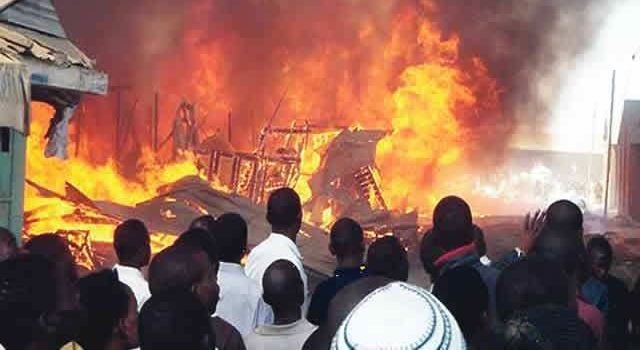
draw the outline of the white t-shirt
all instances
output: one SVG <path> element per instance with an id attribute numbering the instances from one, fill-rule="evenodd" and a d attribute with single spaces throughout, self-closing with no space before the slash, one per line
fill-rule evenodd
<path id="1" fill-rule="evenodd" d="M 294 349 L 301 349 L 308 338 L 318 327 L 308 322 L 304 317 L 296 322 L 285 325 L 264 325 L 260 326 L 253 332 L 248 335 L 244 338 L 245 346 L 247 350 L 271 350 Z"/>
<path id="2" fill-rule="evenodd" d="M 287 260 L 293 263 L 297 268 L 303 281 L 304 287 L 305 302 L 303 306 L 303 315 L 305 315 L 309 301 L 308 284 L 306 272 L 305 273 L 301 254 L 295 243 L 290 239 L 284 235 L 276 233 L 271 233 L 267 238 L 253 249 L 249 254 L 245 268 L 246 275 L 257 283 L 262 291 L 262 278 L 267 268 L 274 262 L 281 259 Z"/>
<path id="3" fill-rule="evenodd" d="M 125 284 L 131 288 L 137 301 L 138 310 L 139 312 L 143 305 L 151 296 L 148 283 L 143 274 L 139 269 L 117 264 L 113 268 L 117 273 L 119 281 Z"/>
<path id="4" fill-rule="evenodd" d="M 247 277 L 242 266 L 238 264 L 224 262 L 220 262 L 220 266 L 218 274 L 218 282 L 220 289 L 220 299 L 217 305 L 216 311 L 216 315 L 228 322 L 232 325 L 244 336 L 253 331 L 257 326 L 269 322 L 273 316 L 263 311 L 259 312 L 258 306 L 261 299 L 261 287 L 253 280 Z"/>

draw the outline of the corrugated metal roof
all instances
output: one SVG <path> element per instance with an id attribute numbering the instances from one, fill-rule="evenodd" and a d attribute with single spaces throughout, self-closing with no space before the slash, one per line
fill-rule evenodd
<path id="1" fill-rule="evenodd" d="M 85 55 L 72 43 L 66 39 L 45 35 L 31 30 L 14 26 L 4 23 L 0 23 L 0 51 L 10 54 L 21 55 L 26 55 L 61 66 L 79 66 L 85 68 L 94 69 L 94 62 Z"/>
<path id="2" fill-rule="evenodd" d="M 18 0 L 10 3 L 0 13 L 0 20 L 9 23 L 17 25 L 37 31 L 62 38 L 66 38 L 66 34 L 61 24 L 54 6 L 51 0 Z"/>

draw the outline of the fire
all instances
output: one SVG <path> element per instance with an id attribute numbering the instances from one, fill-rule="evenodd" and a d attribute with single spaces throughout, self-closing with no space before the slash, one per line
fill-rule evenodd
<path id="1" fill-rule="evenodd" d="M 362 1 L 340 2 L 321 8 L 309 2 L 290 2 L 304 11 L 292 18 L 274 2 L 242 1 L 238 8 L 227 8 L 217 1 L 194 0 L 186 11 L 189 17 L 177 46 L 154 59 L 154 86 L 161 97 L 161 115 L 159 129 L 161 139 L 170 134 L 175 107 L 184 98 L 195 104 L 201 139 L 228 131 L 234 148 L 243 152 L 255 151 L 258 132 L 274 115 L 273 127 L 305 121 L 310 125 L 331 130 L 352 127 L 387 130 L 388 136 L 377 144 L 376 172 L 386 204 L 391 210 L 429 212 L 444 191 L 447 169 L 461 164 L 484 146 L 491 133 L 475 132 L 478 127 L 497 129 L 505 122 L 500 111 L 500 90 L 480 58 L 460 54 L 460 39 L 454 35 L 445 35 L 429 17 L 438 8 L 430 1 L 380 1 L 378 7 Z M 65 182 L 70 183 L 92 200 L 134 205 L 156 196 L 159 187 L 188 175 L 200 175 L 195 159 L 188 157 L 177 163 L 161 158 L 167 147 L 159 155 L 142 146 L 134 177 L 124 177 L 114 153 L 98 162 L 86 155 L 64 161 L 43 158 L 44 133 L 53 110 L 45 104 L 34 103 L 31 134 L 28 141 L 27 179 L 61 195 L 65 193 Z M 45 197 L 31 186 L 27 186 L 25 209 L 28 214 L 27 232 L 34 234 L 59 230 L 88 230 L 95 241 L 111 242 L 115 223 L 107 220 L 77 220 L 76 205 L 58 198 Z M 327 146 L 339 132 L 311 134 L 301 153 L 300 175 L 295 187 L 304 203 L 313 197 L 309 181 L 322 166 L 322 157 Z M 113 148 L 97 130 L 89 130 L 92 152 L 100 153 Z M 321 212 L 323 228 L 334 222 L 337 209 L 328 204 Z M 259 21 L 241 21 L 235 17 L 247 7 L 249 13 L 268 13 Z M 152 94 L 145 80 L 137 89 L 143 100 Z M 90 107 L 90 119 L 106 113 Z M 165 218 L 174 218 L 174 213 L 164 212 Z M 221 13 L 227 14 L 218 20 L 213 20 Z M 282 107 L 273 112 L 281 99 Z"/>
<path id="2" fill-rule="evenodd" d="M 30 134 L 27 141 L 27 163 L 26 176 L 28 180 L 60 195 L 66 194 L 65 183 L 70 183 L 92 200 L 106 200 L 125 205 L 134 205 L 157 195 L 156 189 L 162 185 L 175 181 L 187 175 L 199 175 L 194 160 L 187 159 L 181 162 L 164 165 L 156 161 L 150 151 L 144 150 L 140 163 L 140 179 L 127 179 L 120 175 L 115 161 L 111 159 L 104 164 L 94 164 L 79 158 L 64 160 L 45 158 L 44 153 L 46 126 L 54 111 L 52 107 L 43 103 L 33 102 L 32 106 L 32 120 Z M 25 230 L 28 234 L 34 235 L 62 230 L 90 231 L 92 241 L 103 242 L 111 242 L 117 220 L 97 216 L 94 220 L 84 217 L 80 218 L 74 215 L 79 205 L 56 197 L 44 196 L 34 187 L 27 184 L 25 191 L 25 209 L 26 217 Z M 92 213 L 90 209 L 83 213 Z M 94 152 L 100 152 L 99 147 Z"/>

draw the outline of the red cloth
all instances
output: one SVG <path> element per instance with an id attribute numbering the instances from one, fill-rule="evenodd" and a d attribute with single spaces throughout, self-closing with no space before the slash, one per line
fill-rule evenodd
<path id="1" fill-rule="evenodd" d="M 462 256 L 474 251 L 475 249 L 475 245 L 476 244 L 473 243 L 457 248 L 446 253 L 441 256 L 436 260 L 434 264 L 436 267 L 440 267 L 449 261 L 460 256 Z"/>
<path id="2" fill-rule="evenodd" d="M 599 343 L 602 343 L 604 331 L 605 323 L 603 314 L 595 307 L 587 303 L 579 297 L 577 298 L 578 312 L 579 316 L 590 328 L 596 337 Z"/>

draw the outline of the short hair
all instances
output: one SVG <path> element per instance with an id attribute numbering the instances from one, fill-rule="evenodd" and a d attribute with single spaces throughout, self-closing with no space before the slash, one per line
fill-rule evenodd
<path id="1" fill-rule="evenodd" d="M 335 222 L 330 231 L 330 245 L 333 251 L 339 258 L 363 253 L 363 247 L 364 237 L 362 228 L 355 220 L 348 218 L 342 218 Z"/>
<path id="2" fill-rule="evenodd" d="M 142 307 L 139 318 L 139 335 L 141 350 L 168 350 L 183 349 L 206 350 L 212 349 L 215 344 L 215 335 L 210 325 L 210 317 L 206 309 L 196 297 L 191 293 L 185 291 L 152 296 Z"/>
<path id="3" fill-rule="evenodd" d="M 554 263 L 536 256 L 524 258 L 506 268 L 499 276 L 496 287 L 496 303 L 498 314 L 503 321 L 509 318 L 514 312 L 536 306 L 550 304 L 567 306 L 569 302 L 569 283 L 566 274 Z"/>
<path id="4" fill-rule="evenodd" d="M 216 221 L 216 220 L 212 215 L 206 214 L 208 215 L 203 215 L 199 217 L 198 217 L 192 221 L 189 227 L 189 229 L 202 229 L 211 233 L 213 233 L 215 229 Z"/>
<path id="5" fill-rule="evenodd" d="M 85 322 L 80 333 L 80 344 L 86 348 L 93 349 L 99 349 L 103 348 L 111 338 L 114 330 L 118 325 L 121 320 L 126 318 L 128 314 L 130 305 L 131 292 L 128 287 L 118 280 L 118 278 L 112 270 L 104 270 L 89 275 L 80 279 L 77 284 L 80 298 L 79 300 L 86 317 Z"/>
<path id="6" fill-rule="evenodd" d="M 561 200 L 555 202 L 548 207 L 545 220 L 545 226 L 552 228 L 550 229 L 576 231 L 582 234 L 583 224 L 583 214 L 580 208 L 572 202 L 568 200 Z"/>
<path id="7" fill-rule="evenodd" d="M 206 253 L 210 263 L 216 265 L 219 263 L 218 246 L 215 237 L 210 233 L 202 229 L 191 229 L 181 234 L 174 244 L 178 246 L 183 245 L 194 247 L 202 250 Z"/>
<path id="8" fill-rule="evenodd" d="M 197 282 L 202 280 L 206 272 L 205 267 L 198 263 L 196 256 L 198 253 L 205 254 L 202 249 L 189 245 L 184 244 L 171 246 L 158 253 L 153 259 L 149 267 L 149 284 L 151 295 L 189 291 Z"/>
<path id="9" fill-rule="evenodd" d="M 0 316 L 0 343 L 9 349 L 23 349 L 37 334 L 37 320 L 47 313 L 54 311 L 58 305 L 56 296 L 57 284 L 54 264 L 44 257 L 32 254 L 22 254 L 0 263 Z"/>
<path id="10" fill-rule="evenodd" d="M 240 260 L 244 254 L 247 248 L 248 230 L 246 221 L 239 214 L 233 213 L 226 213 L 219 217 L 217 221 L 214 235 L 218 244 L 220 260 L 226 262 L 236 262 Z"/>
<path id="11" fill-rule="evenodd" d="M 586 252 L 582 238 L 576 231 L 570 231 L 559 229 L 554 229 L 550 227 L 545 227 L 535 239 L 529 252 L 529 255 L 539 256 L 555 263 L 564 270 L 569 277 L 581 273 L 584 266 Z"/>
<path id="12" fill-rule="evenodd" d="M 588 241 L 586 249 L 589 254 L 593 251 L 599 251 L 603 253 L 605 257 L 605 262 L 609 268 L 611 264 L 613 259 L 613 250 L 611 245 L 607 238 L 603 236 L 594 236 Z"/>
<path id="13" fill-rule="evenodd" d="M 267 207 L 267 220 L 273 227 L 284 228 L 289 227 L 300 223 L 302 215 L 301 201 L 299 196 L 292 188 L 281 188 L 271 193 L 268 200 Z"/>
<path id="14" fill-rule="evenodd" d="M 303 281 L 297 268 L 291 261 L 281 259 L 275 261 L 266 269 L 262 279 L 263 293 L 264 301 L 271 306 L 277 312 L 279 308 L 284 308 L 289 307 L 294 308 L 299 308 L 304 302 L 304 286 Z"/>
<path id="15" fill-rule="evenodd" d="M 408 258 L 406 251 L 398 239 L 394 236 L 385 236 L 374 241 L 370 246 L 367 255 L 367 270 L 369 274 L 374 275 L 383 276 L 394 280 L 403 281 L 407 281 L 409 272 Z"/>
<path id="16" fill-rule="evenodd" d="M 576 312 L 565 306 L 553 305 L 541 305 L 517 312 L 506 323 L 503 333 L 504 341 L 502 349 L 507 350 L 535 350 L 558 349 L 593 350 L 598 348 L 596 339 L 586 324 L 581 320 Z"/>
<path id="17" fill-rule="evenodd" d="M 484 326 L 485 317 L 488 311 L 489 299 L 488 290 L 479 273 L 474 268 L 467 266 L 461 266 L 447 271 L 441 276 L 436 281 L 433 288 L 433 294 L 443 303 L 456 319 L 466 339 L 470 341 Z"/>
<path id="18" fill-rule="evenodd" d="M 120 261 L 128 261 L 134 258 L 144 251 L 149 249 L 150 238 L 148 229 L 142 221 L 135 219 L 130 219 L 123 222 L 116 227 L 114 234 L 114 248 L 117 256 Z"/>
<path id="19" fill-rule="evenodd" d="M 75 263 L 75 259 L 69 248 L 69 243 L 66 238 L 52 233 L 39 235 L 32 238 L 24 245 L 24 249 L 33 254 L 42 256 L 49 260 L 63 269 L 65 275 L 64 277 L 70 282 L 74 283 L 77 279 L 77 273 Z"/>
<path id="20" fill-rule="evenodd" d="M 437 205 L 434 210 L 433 217 L 433 243 L 437 246 L 441 247 L 444 251 L 448 251 L 470 244 L 474 241 L 474 228 L 470 206 L 461 198 L 454 196 L 450 196 L 442 199 Z"/>

